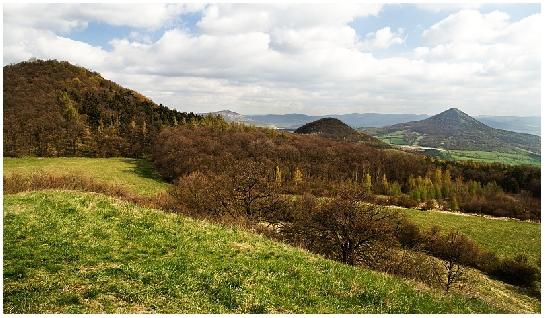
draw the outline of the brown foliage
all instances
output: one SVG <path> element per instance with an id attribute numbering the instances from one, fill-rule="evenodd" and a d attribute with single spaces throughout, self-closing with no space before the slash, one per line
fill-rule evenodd
<path id="1" fill-rule="evenodd" d="M 36 60 L 32 62 L 23 62 L 12 65 L 8 65 L 3 68 L 4 110 L 4 126 L 3 135 L 5 156 L 118 156 L 141 157 L 149 152 L 150 142 L 163 126 L 172 126 L 179 122 L 203 119 L 192 113 L 182 113 L 154 103 L 136 92 L 122 87 L 115 83 L 102 78 L 99 74 L 66 62 Z"/>
<path id="2" fill-rule="evenodd" d="M 450 207 L 456 210 L 496 215 L 500 214 L 521 218 L 540 218 L 539 200 L 529 195 L 513 195 L 504 193 L 494 180 L 502 181 L 504 177 L 512 178 L 514 171 L 526 176 L 520 180 L 533 180 L 540 175 L 531 167 L 515 170 L 505 166 L 485 166 L 492 178 L 485 185 L 467 178 L 466 173 L 480 179 L 487 179 L 478 173 L 478 165 L 467 166 L 433 160 L 391 149 L 379 149 L 363 142 L 346 142 L 309 135 L 304 136 L 247 126 L 231 124 L 227 125 L 181 125 L 177 127 L 164 129 L 156 139 L 153 151 L 153 160 L 162 176 L 168 180 L 174 180 L 195 171 L 219 174 L 225 174 L 248 161 L 260 162 L 269 171 L 282 171 L 275 182 L 283 193 L 300 194 L 307 192 L 317 196 L 338 196 L 342 188 L 366 189 L 370 192 L 386 194 L 381 196 L 370 196 L 366 199 L 379 204 L 395 204 L 414 208 L 426 201 L 425 208 Z M 443 174 L 449 177 L 438 177 Z"/>
<path id="3" fill-rule="evenodd" d="M 286 207 L 284 200 L 277 191 L 277 187 L 272 173 L 265 165 L 251 161 L 247 161 L 239 165 L 233 165 L 231 170 L 221 174 L 194 172 L 177 180 L 169 191 L 177 203 L 179 211 L 185 211 L 192 215 L 203 215 L 214 218 L 227 216 L 238 217 L 240 216 L 254 222 L 264 219 L 277 219 L 277 215 Z"/>
<path id="4" fill-rule="evenodd" d="M 376 205 L 362 204 L 355 197 L 341 196 L 319 203 L 316 198 L 306 195 L 295 204 L 292 222 L 284 226 L 281 230 L 287 238 L 300 244 L 311 250 L 351 265 L 357 262 L 372 262 L 391 246 L 395 245 L 394 225 L 394 215 L 386 209 Z"/>

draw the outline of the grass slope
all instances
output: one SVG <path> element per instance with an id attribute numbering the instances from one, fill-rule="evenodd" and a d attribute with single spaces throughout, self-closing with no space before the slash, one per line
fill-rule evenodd
<path id="1" fill-rule="evenodd" d="M 517 153 L 510 153 L 495 151 L 483 151 L 461 150 L 448 150 L 430 149 L 434 151 L 424 150 L 423 151 L 426 155 L 438 157 L 445 160 L 460 161 L 474 161 L 491 163 L 496 162 L 512 165 L 528 165 L 541 166 L 541 159 L 540 155 L 533 154 L 523 150 L 521 150 Z M 417 147 L 417 141 L 411 142 L 406 139 L 408 137 L 402 133 L 404 132 L 394 132 L 377 137 L 382 141 L 395 146 L 410 146 Z"/>
<path id="2" fill-rule="evenodd" d="M 168 184 L 158 179 L 151 163 L 143 160 L 123 158 L 4 158 L 4 174 L 13 172 L 32 173 L 43 171 L 58 173 L 77 174 L 86 175 L 100 181 L 112 183 L 119 183 L 140 194 L 152 195 L 165 190 Z M 538 264 L 540 257 L 540 228 L 539 224 L 513 220 L 497 220 L 474 216 L 433 212 L 425 212 L 409 209 L 404 209 L 411 219 L 421 225 L 429 227 L 435 225 L 448 229 L 458 229 L 475 240 L 489 250 L 497 253 L 501 256 L 513 256 L 519 253 L 527 254 L 534 264 Z"/>
<path id="3" fill-rule="evenodd" d="M 62 191 L 43 191 L 6 195 L 4 199 L 4 312 L 9 313 L 44 313 L 63 312 L 67 313 L 128 312 L 203 313 L 242 312 L 369 313 L 386 312 L 443 313 L 498 312 L 479 300 L 418 289 L 402 280 L 360 268 L 346 266 L 250 233 L 216 226 L 177 215 L 139 207 L 101 195 Z"/>
<path id="4" fill-rule="evenodd" d="M 484 162 L 499 162 L 512 165 L 520 165 L 524 164 L 531 165 L 540 166 L 541 162 L 540 156 L 526 152 L 514 153 L 491 152 L 483 151 L 474 151 L 452 150 L 448 150 L 446 154 L 458 161 L 463 160 L 467 161 L 468 160 Z"/>
<path id="5" fill-rule="evenodd" d="M 414 222 L 426 228 L 436 225 L 444 229 L 452 229 L 457 230 L 473 239 L 483 247 L 488 250 L 495 253 L 499 256 L 510 257 L 520 254 L 525 254 L 533 264 L 539 266 L 540 262 L 540 249 L 541 245 L 540 236 L 540 224 L 536 223 L 514 220 L 494 219 L 478 216 L 449 213 L 444 213 L 437 211 L 422 211 L 411 209 L 402 209 L 409 217 Z"/>
<path id="6" fill-rule="evenodd" d="M 131 191 L 141 195 L 151 196 L 166 189 L 168 184 L 162 181 L 155 171 L 151 163 L 145 160 L 140 159 L 122 158 L 84 158 L 80 157 L 56 158 L 25 157 L 23 158 L 4 158 L 3 166 L 5 175 L 13 172 L 24 173 L 38 173 L 41 171 L 59 174 L 69 174 L 84 175 L 92 178 L 98 181 L 113 184 L 119 184 Z"/>

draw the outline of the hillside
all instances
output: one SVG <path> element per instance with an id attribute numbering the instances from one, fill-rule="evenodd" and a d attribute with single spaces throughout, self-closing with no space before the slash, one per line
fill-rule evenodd
<path id="1" fill-rule="evenodd" d="M 296 129 L 293 133 L 300 134 L 313 134 L 332 139 L 338 140 L 358 142 L 362 142 L 370 145 L 382 147 L 387 147 L 387 145 L 381 141 L 365 133 L 357 131 L 336 118 L 323 118 L 306 124 Z"/>
<path id="2" fill-rule="evenodd" d="M 171 126 L 181 122 L 201 118 L 191 113 L 182 113 L 154 103 L 143 95 L 105 79 L 99 74 L 66 62 L 37 60 L 4 66 L 3 70 L 4 122 L 3 136 L 5 156 L 71 156 L 75 155 L 94 156 L 121 156 L 140 157 L 149 150 L 151 140 L 163 126 Z"/>
<path id="3" fill-rule="evenodd" d="M 291 313 L 468 313 L 501 311 L 478 300 L 424 289 L 391 276 L 330 261 L 295 248 L 246 232 L 213 225 L 174 214 L 166 214 L 156 210 L 146 209 L 101 195 L 61 191 L 40 191 L 4 196 L 4 313 L 51 313 L 55 312 L 76 313 L 160 313 Z"/>
<path id="4" fill-rule="evenodd" d="M 23 157 L 25 158 L 3 158 L 4 177 L 13 174 L 31 175 L 34 174 L 51 174 L 59 176 L 74 175 L 89 178 L 101 183 L 119 187 L 136 194 L 148 197 L 152 197 L 168 188 L 168 184 L 160 179 L 151 162 L 144 159 L 120 158 L 90 158 L 76 157 L 62 158 Z"/>
<path id="5" fill-rule="evenodd" d="M 4 177 L 16 173 L 27 175 L 38 173 L 47 173 L 55 175 L 61 175 L 70 174 L 90 177 L 98 182 L 114 185 L 118 185 L 137 194 L 148 196 L 155 196 L 168 188 L 168 183 L 156 179 L 157 174 L 151 163 L 143 159 L 139 160 L 127 158 L 3 158 Z M 538 223 L 534 223 L 515 220 L 492 219 L 464 214 L 442 213 L 435 211 L 428 212 L 411 209 L 399 208 L 399 211 L 403 212 L 412 220 L 423 226 L 430 227 L 434 225 L 444 228 L 458 228 L 465 234 L 484 246 L 490 251 L 502 256 L 514 256 L 518 253 L 524 252 L 536 264 L 540 258 L 540 227 Z"/>
<path id="6" fill-rule="evenodd" d="M 488 126 L 455 108 L 452 108 L 424 120 L 398 124 L 373 130 L 369 132 L 382 139 L 390 139 L 391 143 L 458 150 L 471 150 L 512 152 L 514 153 L 527 151 L 540 154 L 540 136 L 519 133 L 493 128 Z"/>

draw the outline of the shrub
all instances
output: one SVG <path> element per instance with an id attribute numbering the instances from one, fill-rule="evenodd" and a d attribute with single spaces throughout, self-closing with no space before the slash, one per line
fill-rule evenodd
<path id="1" fill-rule="evenodd" d="M 261 220 L 267 220 L 271 222 L 282 217 L 287 205 L 276 189 L 275 183 L 270 180 L 271 176 L 266 166 L 252 161 L 248 161 L 240 165 L 233 165 L 229 171 L 221 174 L 194 172 L 178 179 L 169 191 L 174 199 L 178 211 L 192 215 L 215 218 L 222 218 L 228 216 L 236 218 L 243 218 L 252 222 L 257 222 Z"/>
<path id="2" fill-rule="evenodd" d="M 365 263 L 377 258 L 381 250 L 385 252 L 384 246 L 388 247 L 396 244 L 395 233 L 395 214 L 380 206 L 360 203 L 357 197 L 351 196 L 345 194 L 320 203 L 312 196 L 306 196 L 294 205 L 296 210 L 293 214 L 293 222 L 285 225 L 282 230 L 288 238 L 295 239 L 309 249 L 331 258 L 337 259 L 347 264 L 354 265 L 357 261 Z"/>
<path id="3" fill-rule="evenodd" d="M 539 278 L 539 269 L 529 264 L 526 256 L 519 255 L 513 258 L 504 259 L 498 262 L 496 267 L 491 270 L 490 274 L 495 277 L 511 284 L 524 287 L 532 287 Z"/>
<path id="4" fill-rule="evenodd" d="M 413 248 L 420 244 L 422 240 L 422 238 L 419 227 L 414 223 L 409 221 L 405 218 L 401 218 L 396 228 L 396 236 L 401 245 L 402 246 L 408 248 Z"/>

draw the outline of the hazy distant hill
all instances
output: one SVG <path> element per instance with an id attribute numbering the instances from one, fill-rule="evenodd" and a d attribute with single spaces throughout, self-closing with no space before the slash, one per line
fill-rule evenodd
<path id="1" fill-rule="evenodd" d="M 370 145 L 382 147 L 387 147 L 387 144 L 365 133 L 357 131 L 336 118 L 320 118 L 322 119 L 305 124 L 294 131 L 294 133 L 301 134 L 316 134 L 328 138 L 339 140 L 363 142 Z"/>
<path id="2" fill-rule="evenodd" d="M 525 133 L 541 136 L 541 118 L 537 116 L 477 116 L 476 118 L 487 125 L 494 128 L 508 130 L 516 132 Z"/>
<path id="3" fill-rule="evenodd" d="M 294 129 L 310 122 L 323 118 L 337 118 L 353 128 L 364 127 L 380 127 L 409 121 L 420 120 L 428 117 L 428 115 L 423 114 L 419 115 L 413 114 L 389 114 L 367 113 L 352 113 L 338 115 L 334 114 L 321 116 L 314 116 L 302 114 L 284 114 L 280 115 L 276 114 L 260 115 L 250 115 L 244 116 L 253 121 L 266 124 L 273 125 L 280 128 Z"/>
<path id="4" fill-rule="evenodd" d="M 218 115 L 222 116 L 225 121 L 229 122 L 246 122 L 250 123 L 254 121 L 247 116 L 246 116 L 230 110 L 223 110 L 214 112 L 207 113 L 213 115 Z"/>
<path id="5" fill-rule="evenodd" d="M 293 113 L 289 114 L 243 115 L 229 110 L 223 110 L 211 113 L 221 115 L 225 120 L 233 122 L 243 122 L 260 126 L 267 126 L 293 130 L 307 123 L 323 118 L 336 118 L 354 128 L 383 127 L 403 123 L 422 120 L 431 117 L 426 114 L 391 114 L 369 113 L 334 114 L 319 116 Z M 483 123 L 493 128 L 508 130 L 516 132 L 540 135 L 540 116 L 534 116 L 521 117 L 515 116 L 494 116 L 485 115 L 474 117 Z"/>
<path id="6" fill-rule="evenodd" d="M 393 125 L 381 128 L 368 130 L 372 134 L 382 139 L 392 138 L 396 143 L 449 149 L 515 152 L 525 150 L 540 154 L 540 137 L 533 135 L 513 132 L 490 127 L 455 108 L 451 108 L 441 113 L 423 120 Z"/>

